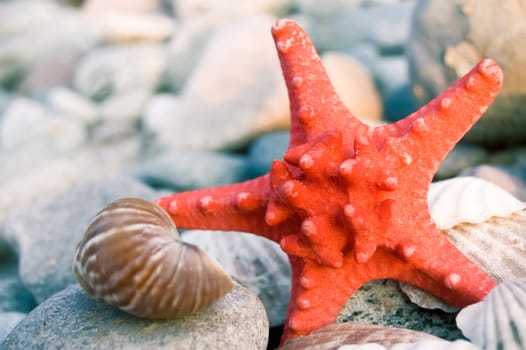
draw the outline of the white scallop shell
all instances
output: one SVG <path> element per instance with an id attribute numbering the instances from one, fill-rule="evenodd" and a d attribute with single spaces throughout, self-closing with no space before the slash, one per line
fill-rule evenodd
<path id="1" fill-rule="evenodd" d="M 432 183 L 428 193 L 428 203 L 431 215 L 437 226 L 441 229 L 448 229 L 460 223 L 481 223 L 494 216 L 507 216 L 513 213 L 524 209 L 526 205 L 504 190 L 494 184 L 479 178 L 471 177 L 458 177 L 451 179 Z"/>
<path id="2" fill-rule="evenodd" d="M 391 347 L 385 347 L 376 343 L 345 345 L 338 347 L 337 350 L 480 350 L 475 345 L 464 340 L 448 341 L 440 339 L 435 340 L 422 340 L 415 343 L 402 343 L 396 344 Z"/>
<path id="3" fill-rule="evenodd" d="M 505 217 L 493 217 L 481 223 L 476 224 L 468 223 L 461 223 L 449 229 L 443 231 L 451 242 L 465 255 L 489 275 L 497 282 L 518 278 L 526 277 L 526 211 L 520 211 Z M 440 309 L 446 312 L 454 312 L 459 309 L 443 302 L 425 291 L 407 284 L 400 283 L 400 287 L 413 303 L 427 309 Z"/>
<path id="4" fill-rule="evenodd" d="M 182 233 L 182 241 L 198 246 L 220 263 L 224 270 L 233 277 L 253 290 L 258 296 L 264 305 L 268 314 L 270 326 L 282 325 L 286 318 L 291 286 L 291 274 L 288 258 L 278 244 L 265 238 L 246 233 L 238 232 L 210 231 L 202 230 L 190 230 Z"/>
<path id="5" fill-rule="evenodd" d="M 484 349 L 519 350 L 526 348 L 526 278 L 512 280 L 506 281 L 498 285 L 485 297 L 483 301 L 473 304 L 461 310 L 456 319 L 457 325 L 468 339 L 476 345 Z"/>
<path id="6" fill-rule="evenodd" d="M 493 278 L 497 282 L 518 278 L 526 277 L 526 211 L 520 211 L 505 217 L 493 217 L 480 224 L 463 223 L 444 231 L 451 242 L 465 255 Z"/>
<path id="7" fill-rule="evenodd" d="M 399 350 L 444 350 L 448 349 L 461 350 L 476 350 L 475 346 L 465 341 L 460 341 L 450 342 L 426 333 L 403 328 L 391 327 L 361 323 L 350 322 L 330 324 L 313 332 L 308 335 L 290 339 L 285 342 L 279 349 L 282 350 L 290 349 L 299 350 L 327 350 L 331 349 L 348 350 L 384 350 L 388 349 Z"/>

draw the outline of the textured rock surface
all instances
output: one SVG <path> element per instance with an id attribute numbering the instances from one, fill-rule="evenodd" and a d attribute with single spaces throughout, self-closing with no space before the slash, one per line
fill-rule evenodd
<path id="1" fill-rule="evenodd" d="M 192 230 L 184 233 L 181 239 L 200 247 L 219 262 L 226 272 L 251 289 L 257 294 L 265 307 L 269 320 L 270 326 L 278 326 L 284 323 L 290 295 L 291 282 L 290 277 L 291 273 L 288 258 L 277 244 L 261 237 L 246 233 Z"/>
<path id="2" fill-rule="evenodd" d="M 8 241 L 12 243 L 19 255 L 20 263 L 20 275 L 24 283 L 39 303 L 76 281 L 71 268 L 75 249 L 77 244 L 91 220 L 99 210 L 113 200 L 122 197 L 141 197 L 147 199 L 154 199 L 156 195 L 155 191 L 136 181 L 126 178 L 108 178 L 79 184 L 71 188 L 66 192 L 50 198 L 46 201 L 29 207 L 23 212 L 9 219 L 5 226 L 5 235 Z"/>
<path id="3" fill-rule="evenodd" d="M 5 338 L 16 325 L 24 318 L 25 318 L 26 314 L 18 312 L 0 312 L 0 345 Z"/>
<path id="4" fill-rule="evenodd" d="M 143 162 L 136 165 L 128 171 L 129 174 L 154 187 L 170 189 L 178 191 L 185 190 L 216 186 L 246 180 L 248 177 L 248 167 L 247 162 L 244 156 L 232 154 L 207 151 L 187 151 L 169 150 L 155 156 L 150 157 Z"/>
<path id="5" fill-rule="evenodd" d="M 201 312 L 172 321 L 147 320 L 137 318 L 90 297 L 77 285 L 73 285 L 47 300 L 28 315 L 7 337 L 1 345 L 2 349 L 30 349 L 34 348 L 55 349 L 172 349 L 176 348 L 185 349 L 265 349 L 268 335 L 268 324 L 263 306 L 255 296 L 244 287 L 238 285 L 220 301 Z"/>
<path id="6" fill-rule="evenodd" d="M 482 58 L 491 57 L 502 65 L 505 78 L 500 94 L 481 120 L 472 128 L 465 138 L 471 142 L 488 145 L 526 143 L 526 84 L 526 73 L 523 68 L 526 61 L 526 52 L 520 43 L 526 41 L 526 23 L 523 19 L 526 14 L 526 8 L 520 2 L 514 1 L 484 0 L 480 1 L 466 0 L 459 1 L 451 0 L 427 0 L 419 2 L 415 11 L 411 36 L 408 42 L 408 55 L 415 94 L 422 102 L 426 102 L 465 73 Z"/>
<path id="7" fill-rule="evenodd" d="M 435 310 L 425 310 L 418 307 L 410 301 L 402 292 L 399 287 L 397 282 L 390 280 L 379 280 L 368 283 L 355 292 L 347 302 L 340 312 L 337 322 L 360 322 L 412 329 L 429 333 L 442 338 L 450 340 L 461 339 L 462 335 L 460 331 L 456 326 L 455 319 L 456 314 L 450 314 Z"/>

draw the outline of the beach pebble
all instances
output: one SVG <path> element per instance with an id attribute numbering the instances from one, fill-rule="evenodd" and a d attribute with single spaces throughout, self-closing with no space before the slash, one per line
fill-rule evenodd
<path id="1" fill-rule="evenodd" d="M 364 65 L 357 60 L 348 55 L 336 52 L 327 52 L 322 55 L 322 61 L 326 70 L 335 89 L 340 98 L 353 115 L 362 120 L 380 121 L 382 118 L 382 106 L 381 97 L 376 87 L 372 76 Z"/>
<path id="2" fill-rule="evenodd" d="M 77 119 L 84 123 L 86 125 L 91 125 L 96 122 L 99 117 L 98 114 L 98 106 L 90 100 L 71 89 L 66 87 L 57 86 L 50 89 L 47 94 L 47 102 L 49 106 L 59 113 L 67 115 Z"/>
<path id="3" fill-rule="evenodd" d="M 282 14 L 290 6 L 291 0 L 255 0 L 239 2 L 208 0 L 172 0 L 174 10 L 177 15 L 183 18 L 210 13 L 221 16 L 226 16 L 241 15 L 245 16 L 253 14 Z"/>
<path id="4" fill-rule="evenodd" d="M 166 67 L 165 51 L 161 46 L 152 44 L 144 44 L 142 45 L 126 45 L 99 47 L 91 51 L 79 62 L 74 77 L 74 86 L 79 92 L 92 99 L 99 101 L 103 100 L 111 96 L 134 90 L 138 88 L 154 91 L 160 83 L 162 74 Z"/>
<path id="5" fill-rule="evenodd" d="M 225 21 L 223 17 L 210 14 L 205 15 L 193 16 L 179 22 L 177 28 L 167 46 L 167 57 L 168 61 L 167 70 L 167 75 L 170 86 L 176 91 L 180 90 L 197 65 L 205 48 L 215 29 L 219 28 Z"/>
<path id="6" fill-rule="evenodd" d="M 86 133 L 85 126 L 79 120 L 55 113 L 36 101 L 25 97 L 17 97 L 11 101 L 0 121 L 0 151 L 14 151 L 26 147 L 37 147 L 41 153 L 46 152 L 59 155 L 68 153 L 82 145 L 85 141 L 86 137 Z"/>
<path id="7" fill-rule="evenodd" d="M 13 22 L 14 24 L 6 26 L 7 30 L 0 30 L 0 80 L 0 86 L 5 86 L 13 89 L 17 87 L 33 65 L 57 53 L 71 50 L 76 51 L 89 50 L 99 41 L 97 31 L 84 20 L 81 15 L 73 11 L 66 9 L 46 0 L 40 1 L 17 1 L 1 2 L 0 7 L 0 13 L 7 18 L 0 18 L 2 25 Z"/>
<path id="8" fill-rule="evenodd" d="M 0 312 L 0 345 L 3 341 L 10 332 L 21 320 L 25 318 L 26 314 L 18 312 Z"/>
<path id="9" fill-rule="evenodd" d="M 29 162 L 38 160 L 31 157 L 31 154 L 26 154 L 22 160 L 12 156 L 2 159 L 2 165 L 7 168 L 0 173 L 0 221 L 0 229 L 1 229 L 7 218 L 40 201 L 48 199 L 66 190 L 73 185 L 88 179 L 104 177 L 115 175 L 137 158 L 139 142 L 134 139 L 126 139 L 116 142 L 87 147 L 71 155 L 60 157 L 32 166 Z M 2 231 L 0 230 L 0 240 L 2 240 Z"/>
<path id="10" fill-rule="evenodd" d="M 382 5 L 374 5 L 356 8 L 344 8 L 340 11 L 336 11 L 332 16 L 319 19 L 311 18 L 307 30 L 317 48 L 323 51 L 327 50 L 344 51 L 356 44 L 363 42 L 371 42 L 379 48 L 385 50 L 402 51 L 410 32 L 411 24 L 411 17 L 416 2 L 406 1 Z"/>
<path id="11" fill-rule="evenodd" d="M 236 280 L 245 285 L 255 292 L 265 307 L 271 327 L 281 325 L 285 322 L 291 286 L 291 273 L 288 258 L 278 244 L 265 238 L 246 233 L 238 232 L 193 230 L 182 233 L 183 241 L 199 246 L 212 257 Z"/>
<path id="12" fill-rule="evenodd" d="M 449 340 L 462 339 L 461 331 L 456 327 L 455 320 L 456 313 L 447 313 L 437 310 L 428 310 L 420 308 L 409 301 L 409 300 L 401 290 L 397 282 L 392 280 L 378 280 L 369 282 L 357 290 L 348 300 L 340 312 L 337 318 L 337 322 L 359 322 L 377 324 L 396 327 L 406 328 L 425 332 Z"/>
<path id="13" fill-rule="evenodd" d="M 459 143 L 452 150 L 441 163 L 435 175 L 435 179 L 441 179 L 453 177 L 457 175 L 465 169 L 471 167 L 484 163 L 488 158 L 488 152 L 483 148 L 479 146 L 467 144 Z"/>
<path id="14" fill-rule="evenodd" d="M 0 313 L 13 312 L 26 313 L 30 311 L 36 306 L 36 302 L 33 296 L 23 283 L 19 275 L 19 264 L 16 257 L 11 251 L 7 256 L 2 253 L 3 256 L 0 259 Z"/>
<path id="15" fill-rule="evenodd" d="M 523 68 L 526 61 L 526 51 L 520 45 L 526 37 L 526 22 L 522 20 L 526 14 L 526 8 L 515 3 L 492 0 L 475 1 L 469 0 L 456 1 L 428 0 L 419 2 L 415 11 L 413 25 L 407 53 L 411 63 L 411 76 L 415 93 L 422 103 L 429 101 L 451 84 L 466 73 L 477 63 L 485 57 L 490 57 L 500 64 L 505 76 L 502 88 L 495 101 L 466 135 L 464 140 L 483 145 L 526 144 L 526 124 L 526 72 Z"/>
<path id="16" fill-rule="evenodd" d="M 41 348 L 50 349 L 66 348 L 73 349 L 132 349 L 136 350 L 157 349 L 238 349 L 257 350 L 266 348 L 268 336 L 268 323 L 264 308 L 255 295 L 246 288 L 237 284 L 232 290 L 216 303 L 200 312 L 171 321 L 153 320 L 134 317 L 107 304 L 89 297 L 77 283 L 54 295 L 36 308 L 14 328 L 0 345 L 4 350 Z"/>
<path id="17" fill-rule="evenodd" d="M 175 29 L 175 20 L 163 14 L 151 13 L 126 13 L 116 12 L 102 15 L 96 14 L 90 17 L 93 23 L 100 31 L 100 41 L 106 44 L 112 44 L 149 43 L 157 43 L 169 38 L 173 33 Z"/>
<path id="18" fill-rule="evenodd" d="M 248 150 L 248 158 L 250 174 L 255 177 L 269 172 L 271 165 L 274 160 L 282 160 L 284 152 L 287 150 L 290 138 L 288 131 L 276 131 L 264 135 L 255 140 L 250 146 Z"/>
<path id="19" fill-rule="evenodd" d="M 491 165 L 486 164 L 464 169 L 460 174 L 460 176 L 474 176 L 491 182 L 505 190 L 517 198 L 522 201 L 526 201 L 526 167 L 522 166 Z"/>
<path id="20" fill-rule="evenodd" d="M 106 205 L 117 198 L 128 197 L 139 197 L 152 200 L 157 196 L 156 192 L 141 183 L 128 178 L 120 178 L 116 177 L 83 182 L 71 187 L 66 191 L 37 204 L 30 206 L 24 211 L 10 218 L 5 225 L 5 236 L 17 252 L 20 260 L 20 273 L 22 280 L 39 303 L 76 281 L 71 268 L 76 246 L 93 217 Z"/>
<path id="21" fill-rule="evenodd" d="M 83 54 L 85 53 L 83 49 L 62 49 L 55 52 L 51 52 L 47 55 L 36 62 L 29 68 L 27 73 L 21 83 L 19 88 L 22 93 L 36 99 L 41 100 L 45 99 L 50 90 L 54 88 L 62 88 L 70 85 L 71 83 L 75 68 Z"/>
<path id="22" fill-rule="evenodd" d="M 154 187 L 168 189 L 175 191 L 191 190 L 228 184 L 243 181 L 248 179 L 248 164 L 245 156 L 240 155 L 207 151 L 190 151 L 168 150 L 159 154 L 149 157 L 128 169 L 126 173 Z"/>
<path id="23" fill-rule="evenodd" d="M 186 149 L 209 149 L 213 150 L 237 148 L 245 145 L 257 135 L 270 130 L 287 127 L 289 123 L 287 96 L 275 50 L 269 31 L 274 19 L 266 16 L 251 16 L 230 22 L 218 29 L 208 41 L 198 64 L 184 85 L 177 108 L 161 127 L 150 131 L 157 136 L 156 140 L 160 147 Z"/>
<path id="24" fill-rule="evenodd" d="M 82 9 L 86 13 L 100 15 L 110 13 L 140 13 L 157 12 L 160 8 L 160 0 L 135 0 L 131 1 L 127 0 L 85 0 Z"/>

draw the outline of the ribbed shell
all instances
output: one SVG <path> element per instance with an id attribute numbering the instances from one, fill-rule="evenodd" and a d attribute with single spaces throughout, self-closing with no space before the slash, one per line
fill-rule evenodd
<path id="1" fill-rule="evenodd" d="M 428 193 L 428 202 L 431 215 L 437 226 L 441 229 L 448 229 L 460 223 L 480 223 L 485 221 L 491 217 L 498 216 L 503 217 L 524 209 L 526 205 L 504 190 L 494 184 L 482 179 L 473 177 L 459 177 L 451 179 L 432 183 Z"/>
<path id="2" fill-rule="evenodd" d="M 475 304 L 469 306 L 461 310 L 457 317 L 457 325 L 468 339 L 476 345 L 486 350 L 491 350 L 495 349 L 504 350 L 522 350 L 526 348 L 526 278 L 512 280 L 506 281 L 498 285 L 488 294 L 484 300 Z"/>
<path id="3" fill-rule="evenodd" d="M 180 241 L 175 225 L 163 209 L 151 202 L 137 198 L 124 198 L 112 202 L 95 217 L 87 229 L 83 238 L 78 245 L 73 268 L 80 283 L 89 294 L 132 314 L 142 317 L 168 319 L 192 313 L 213 303 L 229 291 L 233 286 L 231 279 L 216 262 L 195 246 Z"/>
<path id="4" fill-rule="evenodd" d="M 290 267 L 287 255 L 283 252 L 279 245 L 265 238 L 246 233 L 214 231 L 193 230 L 182 233 L 182 240 L 198 246 L 218 261 L 225 270 L 237 280 L 248 286 L 255 291 L 265 306 L 269 318 L 270 326 L 282 325 L 285 320 L 290 296 L 291 282 L 291 277 Z"/>
<path id="5" fill-rule="evenodd" d="M 463 223 L 444 231 L 448 238 L 460 251 L 474 262 L 493 278 L 497 282 L 517 278 L 526 277 L 526 211 L 519 211 L 509 216 L 503 217 L 493 217 L 482 223 L 477 224 Z"/>
<path id="6" fill-rule="evenodd" d="M 461 223 L 449 229 L 443 231 L 451 242 L 465 255 L 493 278 L 497 282 L 518 278 L 526 277 L 526 211 L 522 210 L 505 217 L 493 217 L 482 223 L 475 224 L 467 223 Z M 421 307 L 429 309 L 440 309 L 447 312 L 453 312 L 458 309 L 446 304 L 430 294 L 415 287 L 400 283 L 401 288 L 411 301 Z"/>
<path id="7" fill-rule="evenodd" d="M 375 343 L 385 347 L 389 347 L 398 343 L 413 343 L 422 340 L 439 340 L 441 339 L 427 333 L 402 328 L 388 327 L 369 324 L 349 322 L 343 323 L 334 323 L 317 330 L 308 335 L 295 338 L 286 341 L 280 349 L 285 350 L 285 349 L 320 350 L 338 349 L 340 346 L 348 344 L 358 344 Z"/>

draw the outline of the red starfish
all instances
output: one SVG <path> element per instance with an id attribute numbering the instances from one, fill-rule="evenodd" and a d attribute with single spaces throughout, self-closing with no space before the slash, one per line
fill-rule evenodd
<path id="1" fill-rule="evenodd" d="M 278 242 L 289 257 L 292 268 L 292 292 L 287 321 L 282 340 L 307 333 L 334 321 L 344 303 L 355 290 L 372 279 L 392 278 L 413 284 L 455 305 L 462 306 L 481 300 L 496 283 L 455 248 L 435 225 L 429 213 L 427 193 L 434 174 L 442 160 L 493 101 L 501 86 L 502 72 L 495 62 L 486 58 L 469 73 L 421 109 L 396 123 L 372 128 L 360 122 L 344 106 L 334 91 L 314 47 L 304 31 L 292 20 L 280 20 L 271 28 L 289 94 L 291 117 L 291 131 L 290 144 L 283 161 L 275 160 L 268 174 L 249 181 L 215 188 L 185 192 L 162 198 L 157 201 L 171 216 L 178 227 L 252 232 Z"/>

